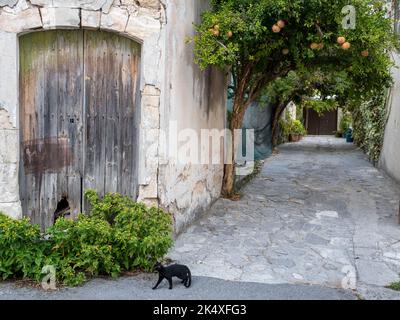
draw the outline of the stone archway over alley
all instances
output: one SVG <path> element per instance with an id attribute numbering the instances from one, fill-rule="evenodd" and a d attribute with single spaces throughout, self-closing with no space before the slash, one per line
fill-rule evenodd
<path id="1" fill-rule="evenodd" d="M 268 283 L 295 283 L 320 285 L 337 288 L 348 287 L 356 289 L 361 296 L 368 298 L 399 297 L 396 292 L 383 287 L 400 279 L 400 227 L 398 223 L 398 214 L 400 190 L 398 185 L 368 162 L 366 156 L 353 145 L 337 138 L 321 136 L 307 138 L 300 143 L 281 146 L 278 154 L 267 160 L 261 173 L 242 190 L 244 196 L 238 203 L 220 198 L 207 215 L 178 237 L 174 248 L 169 255 L 171 259 L 191 266 L 193 275 L 205 276 L 237 281 Z"/>

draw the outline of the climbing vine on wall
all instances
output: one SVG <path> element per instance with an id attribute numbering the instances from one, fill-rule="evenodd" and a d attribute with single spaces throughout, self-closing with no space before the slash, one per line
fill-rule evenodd
<path id="1" fill-rule="evenodd" d="M 363 149 L 375 165 L 378 163 L 382 148 L 386 123 L 387 121 L 387 108 L 388 90 L 383 90 L 380 94 L 376 95 L 372 100 L 363 103 L 359 106 L 351 110 L 353 116 L 354 138 L 355 142 Z"/>

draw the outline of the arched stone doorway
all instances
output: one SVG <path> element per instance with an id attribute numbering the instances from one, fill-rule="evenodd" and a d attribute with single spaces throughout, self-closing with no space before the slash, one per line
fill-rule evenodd
<path id="1" fill-rule="evenodd" d="M 101 194 L 116 192 L 137 199 L 138 143 L 138 123 L 140 104 L 140 59 L 141 45 L 131 40 L 110 32 L 85 30 L 80 30 L 57 30 L 36 32 L 21 36 L 19 40 L 20 56 L 20 170 L 19 179 L 21 204 L 24 214 L 30 217 L 32 222 L 47 228 L 54 220 L 54 214 L 61 200 L 66 199 L 73 217 L 84 210 L 83 190 L 95 189 Z"/>

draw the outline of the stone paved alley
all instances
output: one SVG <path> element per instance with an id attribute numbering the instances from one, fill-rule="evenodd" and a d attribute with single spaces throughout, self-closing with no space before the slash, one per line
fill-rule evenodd
<path id="1" fill-rule="evenodd" d="M 322 136 L 305 138 L 301 143 L 281 145 L 278 153 L 267 160 L 260 174 L 242 190 L 243 198 L 237 202 L 221 199 L 213 207 L 207 215 L 178 237 L 174 248 L 168 256 L 172 259 L 191 266 L 193 275 L 213 277 L 227 280 L 276 284 L 313 284 L 336 288 L 344 287 L 354 289 L 365 298 L 399 298 L 399 293 L 383 287 L 400 279 L 400 228 L 398 221 L 400 190 L 396 183 L 369 163 L 365 155 L 352 144 L 347 144 L 344 139 Z"/>

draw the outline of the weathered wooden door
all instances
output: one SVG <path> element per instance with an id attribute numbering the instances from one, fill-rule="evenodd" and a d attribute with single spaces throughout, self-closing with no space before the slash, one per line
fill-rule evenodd
<path id="1" fill-rule="evenodd" d="M 306 119 L 307 133 L 310 135 L 333 135 L 337 129 L 337 125 L 338 115 L 337 110 L 328 111 L 320 115 L 312 109 L 306 109 Z"/>
<path id="2" fill-rule="evenodd" d="M 139 102 L 138 87 L 140 60 L 140 45 L 130 40 L 107 32 L 76 30 L 55 30 L 24 35 L 20 39 L 20 116 L 21 140 L 20 193 L 24 214 L 30 217 L 32 222 L 41 224 L 43 228 L 52 224 L 57 207 L 62 199 L 66 200 L 70 208 L 70 213 L 74 217 L 84 209 L 83 192 L 88 188 L 93 188 L 99 191 L 102 195 L 106 192 L 118 192 L 136 199 L 136 182 L 137 106 Z"/>
<path id="3" fill-rule="evenodd" d="M 84 46 L 85 56 L 85 96 L 86 134 L 84 189 L 97 189 L 102 194 L 110 192 L 116 192 L 136 198 L 136 188 L 137 164 L 135 155 L 137 147 L 137 106 L 140 100 L 138 80 L 140 61 L 140 46 L 134 42 L 116 35 L 104 32 L 85 32 Z"/>

